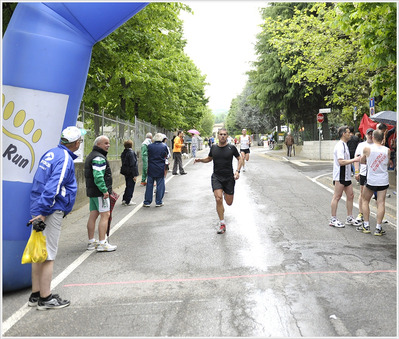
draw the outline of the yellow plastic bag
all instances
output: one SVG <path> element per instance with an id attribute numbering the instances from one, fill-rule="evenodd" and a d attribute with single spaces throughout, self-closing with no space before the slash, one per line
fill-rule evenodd
<path id="1" fill-rule="evenodd" d="M 33 229 L 25 249 L 22 257 L 21 264 L 34 263 L 39 263 L 43 262 L 47 259 L 46 238 L 43 234 L 43 232 L 38 232 Z"/>

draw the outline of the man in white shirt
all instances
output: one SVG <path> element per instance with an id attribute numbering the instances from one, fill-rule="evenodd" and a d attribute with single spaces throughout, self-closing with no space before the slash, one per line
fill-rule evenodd
<path id="1" fill-rule="evenodd" d="M 388 147 L 383 146 L 384 138 L 384 133 L 380 130 L 375 130 L 373 133 L 373 145 L 364 148 L 361 163 L 363 164 L 367 163 L 367 182 L 363 192 L 363 200 L 362 204 L 364 215 L 364 225 L 357 227 L 357 231 L 361 231 L 364 233 L 370 233 L 369 218 L 370 211 L 369 206 L 370 199 L 375 191 L 377 192 L 377 223 L 374 235 L 379 236 L 383 235 L 386 232 L 382 230 L 381 225 L 385 211 L 385 203 L 386 193 L 389 186 L 389 180 L 388 167 L 390 156 L 390 151 Z"/>
<path id="2" fill-rule="evenodd" d="M 249 161 L 249 157 L 250 151 L 251 140 L 250 136 L 246 135 L 247 131 L 246 129 L 242 129 L 242 135 L 239 137 L 240 151 L 243 163 L 243 167 L 242 168 L 245 173 L 245 164 L 246 160 L 247 162 Z"/>
<path id="3" fill-rule="evenodd" d="M 334 193 L 331 203 L 331 219 L 329 225 L 333 227 L 343 228 L 345 225 L 359 226 L 360 224 L 354 219 L 352 215 L 354 194 L 351 179 L 351 164 L 360 161 L 360 156 L 350 159 L 349 149 L 346 143 L 351 137 L 349 128 L 346 126 L 341 126 L 338 131 L 338 134 L 340 138 L 334 149 L 333 175 Z M 337 213 L 338 203 L 342 196 L 342 192 L 345 192 L 347 200 L 346 202 L 347 216 L 345 224 L 341 223 L 336 216 Z"/>

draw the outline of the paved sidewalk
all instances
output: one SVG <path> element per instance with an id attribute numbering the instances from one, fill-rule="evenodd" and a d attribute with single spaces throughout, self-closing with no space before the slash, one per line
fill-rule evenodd
<path id="1" fill-rule="evenodd" d="M 332 182 L 333 160 L 313 160 L 296 155 L 297 156 L 287 157 L 286 150 L 274 150 L 270 151 L 266 148 L 264 149 L 268 156 L 273 157 L 281 161 L 290 161 L 313 162 L 317 161 L 331 163 L 331 171 L 322 176 L 317 178 L 317 182 L 333 190 L 334 188 Z M 387 191 L 385 219 L 386 219 L 393 225 L 397 228 L 397 187 L 390 186 Z M 358 204 L 358 200 L 360 193 L 360 186 L 356 180 L 352 177 L 352 183 L 355 196 L 354 201 L 355 208 L 353 213 L 357 213 Z M 370 206 L 371 213 L 377 213 L 376 205 L 373 200 Z"/>

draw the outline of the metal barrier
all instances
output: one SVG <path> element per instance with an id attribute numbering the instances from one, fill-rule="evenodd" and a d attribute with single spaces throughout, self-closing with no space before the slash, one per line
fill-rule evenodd
<path id="1" fill-rule="evenodd" d="M 84 138 L 83 148 L 81 151 L 82 155 L 82 159 L 91 152 L 95 138 L 101 135 L 106 135 L 110 140 L 110 146 L 107 158 L 111 160 L 114 159 L 120 159 L 120 155 L 124 149 L 123 142 L 129 139 L 133 141 L 133 150 L 138 154 L 140 154 L 141 145 L 145 138 L 147 133 L 152 133 L 153 137 L 157 133 L 164 133 L 168 138 L 167 144 L 171 149 L 171 139 L 173 136 L 173 132 L 167 130 L 136 118 L 133 122 L 128 121 L 114 117 L 107 116 L 103 110 L 101 115 L 88 111 L 84 107 L 79 110 L 78 121 L 78 128 L 79 125 L 87 131 L 87 133 Z"/>

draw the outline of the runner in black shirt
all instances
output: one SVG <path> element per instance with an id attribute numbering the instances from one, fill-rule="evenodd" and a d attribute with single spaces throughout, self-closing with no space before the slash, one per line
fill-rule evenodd
<path id="1" fill-rule="evenodd" d="M 228 134 L 226 128 L 221 128 L 218 133 L 219 137 L 219 144 L 213 144 L 207 158 L 201 159 L 197 158 L 193 161 L 207 163 L 213 160 L 214 168 L 214 172 L 211 179 L 213 190 L 216 202 L 216 209 L 220 220 L 219 225 L 218 234 L 223 234 L 226 230 L 226 225 L 224 219 L 223 195 L 224 195 L 224 199 L 229 206 L 233 204 L 235 182 L 239 177 L 240 170 L 242 166 L 242 159 L 236 147 L 227 143 Z M 232 162 L 234 156 L 238 161 L 237 171 L 233 172 Z"/>

